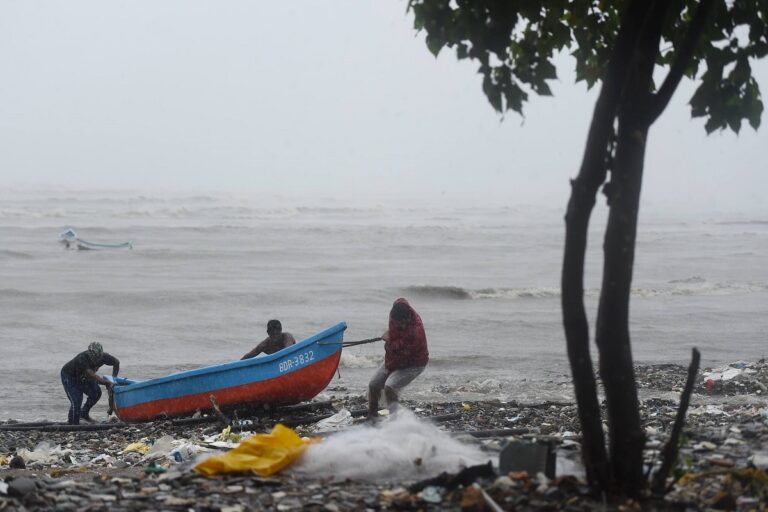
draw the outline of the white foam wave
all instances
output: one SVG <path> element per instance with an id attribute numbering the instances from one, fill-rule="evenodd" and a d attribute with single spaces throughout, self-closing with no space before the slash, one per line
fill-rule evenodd
<path id="1" fill-rule="evenodd" d="M 340 364 L 341 368 L 376 368 L 383 362 L 383 355 L 361 355 L 342 352 Z"/>

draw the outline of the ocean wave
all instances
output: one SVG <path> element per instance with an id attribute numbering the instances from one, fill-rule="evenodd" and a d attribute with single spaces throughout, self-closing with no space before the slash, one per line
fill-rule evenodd
<path id="1" fill-rule="evenodd" d="M 693 276 L 688 278 L 668 281 L 671 284 L 698 284 L 706 282 L 704 278 L 697 276 Z"/>
<path id="2" fill-rule="evenodd" d="M 383 359 L 383 355 L 360 355 L 342 352 L 340 367 L 345 368 L 376 368 L 381 365 Z"/>
<path id="3" fill-rule="evenodd" d="M 768 290 L 768 284 L 764 283 L 746 283 L 730 281 L 726 282 L 710 282 L 702 278 L 694 276 L 688 279 L 670 281 L 671 287 L 655 288 L 632 288 L 632 295 L 647 298 L 663 296 L 686 296 L 709 295 L 729 295 L 743 293 L 758 293 Z"/>
<path id="4" fill-rule="evenodd" d="M 544 298 L 559 297 L 560 293 L 559 289 L 553 288 L 539 288 L 535 287 L 525 288 L 485 288 L 475 290 L 454 286 L 416 285 L 406 287 L 403 291 L 408 294 L 431 298 L 453 299 L 460 300 L 485 299 L 493 299 Z"/>
<path id="5" fill-rule="evenodd" d="M 0 250 L 0 258 L 19 259 L 24 259 L 26 260 L 35 258 L 31 254 L 23 252 L 8 250 Z"/>
<path id="6" fill-rule="evenodd" d="M 561 297 L 560 288 L 550 287 L 506 288 L 486 288 L 474 290 L 456 286 L 420 285 L 414 285 L 401 289 L 402 295 L 412 295 L 430 299 L 461 300 L 508 299 L 544 299 Z M 768 284 L 764 283 L 718 282 L 710 282 L 699 276 L 694 276 L 687 278 L 668 281 L 669 286 L 653 287 L 634 287 L 631 292 L 632 296 L 647 298 L 666 296 L 724 295 L 743 293 L 754 293 L 768 290 Z M 600 297 L 600 288 L 585 289 L 584 296 L 589 297 Z"/>
<path id="7" fill-rule="evenodd" d="M 471 393 L 478 393 L 485 394 L 498 392 L 504 388 L 505 383 L 498 379 L 492 378 L 487 379 L 471 380 L 463 383 L 439 384 L 432 387 L 431 391 L 442 394 Z"/>
<path id="8" fill-rule="evenodd" d="M 720 225 L 768 225 L 768 220 L 754 219 L 755 220 L 731 221 L 724 221 L 716 222 L 713 224 Z"/>
<path id="9" fill-rule="evenodd" d="M 0 289 L 0 298 L 26 298 L 39 296 L 41 294 L 10 288 L 6 288 L 4 289 Z"/>

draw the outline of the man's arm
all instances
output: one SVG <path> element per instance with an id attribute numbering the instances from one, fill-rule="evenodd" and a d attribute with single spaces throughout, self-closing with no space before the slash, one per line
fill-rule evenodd
<path id="1" fill-rule="evenodd" d="M 94 370 L 90 369 L 86 369 L 86 375 L 91 379 L 99 383 L 108 387 L 112 385 L 112 383 L 108 380 L 98 375 Z"/>
<path id="2" fill-rule="evenodd" d="M 267 338 L 261 342 L 253 349 L 244 355 L 241 359 L 242 360 L 249 359 L 254 357 L 260 354 L 264 350 L 266 342 L 267 342 L 269 338 Z"/>
<path id="3" fill-rule="evenodd" d="M 285 348 L 296 343 L 296 341 L 293 335 L 289 333 L 284 333 L 283 340 L 283 348 Z"/>
<path id="4" fill-rule="evenodd" d="M 103 360 L 104 364 L 112 367 L 112 376 L 116 378 L 119 372 L 120 363 L 118 359 L 110 354 L 104 353 L 103 356 Z"/>

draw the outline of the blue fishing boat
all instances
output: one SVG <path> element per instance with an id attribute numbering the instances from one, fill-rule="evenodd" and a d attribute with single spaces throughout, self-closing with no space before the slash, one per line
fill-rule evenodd
<path id="1" fill-rule="evenodd" d="M 289 405 L 312 399 L 327 386 L 337 369 L 342 351 L 343 334 L 347 326 L 342 322 L 273 354 L 185 371 L 155 379 L 140 381 L 117 378 L 113 390 L 113 408 L 118 417 L 125 422 L 140 422 L 160 418 L 190 415 L 198 411 L 212 410 L 214 402 L 221 407 L 267 404 L 280 405 Z"/>
<path id="2" fill-rule="evenodd" d="M 99 243 L 87 241 L 80 238 L 72 228 L 69 228 L 59 234 L 59 241 L 67 248 L 75 248 L 81 250 L 123 249 L 132 249 L 133 247 L 132 241 L 116 243 Z"/>

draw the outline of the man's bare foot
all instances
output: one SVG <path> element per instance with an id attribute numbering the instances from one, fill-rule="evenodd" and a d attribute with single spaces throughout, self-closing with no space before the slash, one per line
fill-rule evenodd
<path id="1" fill-rule="evenodd" d="M 82 415 L 81 418 L 81 420 L 85 421 L 85 422 L 93 424 L 97 422 L 89 415 Z"/>

